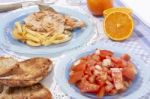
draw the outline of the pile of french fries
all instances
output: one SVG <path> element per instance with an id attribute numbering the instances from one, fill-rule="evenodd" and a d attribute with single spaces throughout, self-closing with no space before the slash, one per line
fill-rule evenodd
<path id="1" fill-rule="evenodd" d="M 70 40 L 72 36 L 72 33 L 69 31 L 64 31 L 64 33 L 53 33 L 53 35 L 50 35 L 46 33 L 42 33 L 35 31 L 32 30 L 26 27 L 24 24 L 20 24 L 19 22 L 16 22 L 12 34 L 14 38 L 27 44 L 27 45 L 34 46 L 47 46 L 53 44 L 57 44 L 65 42 Z"/>

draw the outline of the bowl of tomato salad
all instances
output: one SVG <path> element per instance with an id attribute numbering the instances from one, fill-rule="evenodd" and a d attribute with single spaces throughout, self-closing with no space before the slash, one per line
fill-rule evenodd
<path id="1" fill-rule="evenodd" d="M 135 64 L 133 64 L 131 57 L 127 54 L 123 54 L 119 56 L 115 56 L 113 51 L 107 50 L 103 50 L 97 49 L 95 52 L 81 57 L 74 62 L 71 66 L 69 70 L 69 74 L 68 81 L 71 85 L 73 85 L 79 89 L 81 93 L 97 95 L 95 96 L 99 97 L 110 96 L 114 95 L 119 94 L 127 90 L 132 84 L 135 79 L 137 74 L 137 70 L 135 66 Z"/>

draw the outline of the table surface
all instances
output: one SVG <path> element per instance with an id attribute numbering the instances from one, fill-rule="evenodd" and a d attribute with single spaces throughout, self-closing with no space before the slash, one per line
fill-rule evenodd
<path id="1" fill-rule="evenodd" d="M 54 4 L 66 7 L 73 9 L 75 9 L 81 12 L 81 13 L 85 13 L 85 14 L 89 15 L 89 16 L 93 22 L 95 26 L 94 32 L 96 32 L 96 35 L 93 36 L 87 45 L 89 45 L 98 41 L 104 42 L 114 46 L 118 46 L 126 49 L 140 57 L 146 64 L 150 65 L 150 36 L 149 29 L 140 19 L 135 16 L 137 15 L 133 16 L 135 17 L 135 22 L 136 24 L 134 32 L 132 37 L 127 40 L 123 42 L 114 42 L 109 39 L 108 38 L 103 32 L 102 23 L 103 18 L 101 17 L 94 17 L 90 14 L 89 10 L 88 10 L 86 5 L 75 6 L 71 6 L 67 4 L 65 0 L 56 0 L 58 1 Z M 59 87 L 56 83 L 54 79 L 53 78 L 53 83 L 51 85 L 50 90 L 51 90 L 53 95 L 55 99 L 69 99 L 69 97 L 62 92 Z M 0 50 L 0 54 L 3 55 L 9 55 L 4 50 Z M 17 1 L 19 0 L 0 0 L 0 2 Z M 120 4 L 119 0 L 115 0 L 118 1 L 114 4 L 117 6 L 120 6 Z M 146 94 L 145 98 L 148 99 L 150 94 L 150 93 L 144 93 Z M 0 13 L 0 17 L 4 17 L 2 16 L 6 14 L 7 13 Z M 14 53 L 12 52 L 8 53 L 11 55 L 14 55 Z M 59 57 L 53 59 L 56 61 L 59 59 Z"/>

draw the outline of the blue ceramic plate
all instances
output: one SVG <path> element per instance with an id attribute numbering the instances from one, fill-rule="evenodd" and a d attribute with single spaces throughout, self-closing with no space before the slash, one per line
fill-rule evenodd
<path id="1" fill-rule="evenodd" d="M 86 27 L 82 29 L 74 30 L 73 32 L 73 36 L 71 40 L 67 42 L 61 44 L 46 46 L 36 47 L 32 47 L 27 45 L 23 43 L 18 41 L 18 40 L 13 39 L 12 34 L 12 30 L 16 21 L 23 21 L 24 18 L 28 15 L 34 12 L 40 11 L 39 10 L 37 6 L 31 6 L 33 7 L 22 8 L 24 9 L 19 9 L 8 14 L 4 17 L 0 19 L 0 46 L 3 48 L 16 52 L 26 54 L 43 54 L 41 55 L 48 54 L 53 54 L 62 52 L 67 50 L 72 49 L 79 46 L 88 41 L 92 34 L 93 26 L 87 15 L 85 15 L 75 10 L 66 8 L 64 7 L 56 6 L 52 6 L 55 10 L 61 13 L 65 14 L 83 21 L 86 23 Z"/>
<path id="2" fill-rule="evenodd" d="M 72 85 L 68 83 L 68 79 L 70 68 L 73 62 L 74 62 L 81 57 L 89 54 L 94 52 L 97 48 L 100 49 L 105 49 L 110 50 L 114 52 L 116 56 L 119 56 L 124 53 L 128 53 L 131 57 L 133 62 L 135 65 L 137 69 L 138 73 L 136 77 L 136 78 L 131 86 L 124 92 L 123 93 L 112 96 L 105 96 L 104 99 L 119 99 L 117 98 L 126 99 L 136 99 L 141 98 L 148 92 L 149 84 L 148 86 L 149 72 L 147 66 L 136 56 L 131 54 L 128 50 L 123 49 L 107 45 L 107 44 L 98 43 L 89 47 L 83 48 L 79 48 L 79 49 L 64 56 L 60 60 L 56 65 L 55 70 L 55 78 L 57 82 L 62 90 L 63 91 L 68 95 L 73 98 L 78 99 L 95 99 L 99 98 L 94 95 L 90 94 L 81 94 L 78 88 L 73 85 Z"/>

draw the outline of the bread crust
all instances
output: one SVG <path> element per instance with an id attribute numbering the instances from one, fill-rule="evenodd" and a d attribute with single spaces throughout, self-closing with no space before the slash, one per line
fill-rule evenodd
<path id="1" fill-rule="evenodd" d="M 13 65 L 8 69 L 4 72 L 0 74 L 0 83 L 7 86 L 12 87 L 21 87 L 30 86 L 35 84 L 39 82 L 45 77 L 49 74 L 47 73 L 52 70 L 52 62 L 50 59 L 41 57 L 36 57 L 34 58 L 28 59 L 24 61 L 18 62 L 14 65 Z M 49 70 L 50 68 L 51 70 Z"/>
<path id="2" fill-rule="evenodd" d="M 39 83 L 32 86 L 24 87 L 10 87 L 4 90 L 3 91 L 0 95 L 0 99 L 52 99 L 52 95 L 50 91 L 41 84 Z"/>
<path id="3" fill-rule="evenodd" d="M 9 71 L 9 70 L 12 66 L 13 65 L 17 63 L 18 61 L 15 59 L 11 57 L 6 57 L 2 56 L 1 58 L 0 56 L 0 75 L 8 71 Z"/>

